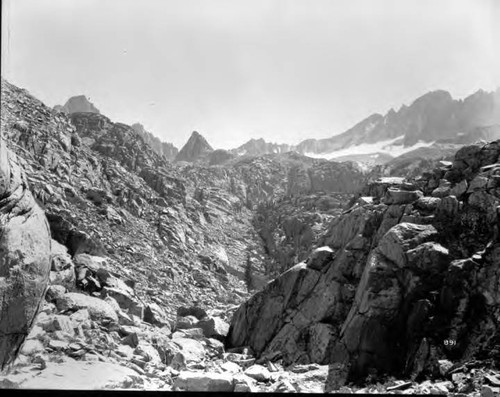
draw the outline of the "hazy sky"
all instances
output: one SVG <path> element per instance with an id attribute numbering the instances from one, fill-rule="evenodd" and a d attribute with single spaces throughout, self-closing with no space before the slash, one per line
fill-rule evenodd
<path id="1" fill-rule="evenodd" d="M 466 96 L 481 88 L 491 91 L 500 85 L 500 0 L 489 0 L 2 0 L 2 75 L 11 82 L 28 90 L 48 105 L 63 104 L 70 96 L 84 94 L 111 120 L 129 123 L 140 122 L 155 135 L 178 146 L 183 145 L 193 130 L 200 131 L 216 149 L 235 147 L 253 137 L 275 142 L 297 143 L 303 139 L 328 137 L 344 131 L 373 112 L 384 113 L 392 107 L 397 108 L 430 90 L 446 89 L 456 97 Z"/>

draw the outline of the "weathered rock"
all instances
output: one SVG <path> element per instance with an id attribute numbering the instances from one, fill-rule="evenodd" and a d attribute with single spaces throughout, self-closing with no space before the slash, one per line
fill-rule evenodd
<path id="1" fill-rule="evenodd" d="M 199 307 L 194 306 L 188 307 L 186 307 L 182 306 L 184 307 L 179 307 L 177 310 L 177 316 L 180 317 L 194 316 L 196 319 L 201 320 L 207 316 L 207 314 L 205 310 Z"/>
<path id="2" fill-rule="evenodd" d="M 39 340 L 35 339 L 29 339 L 24 342 L 21 348 L 20 353 L 27 356 L 30 356 L 44 351 L 44 349 L 45 349 L 43 345 Z"/>
<path id="3" fill-rule="evenodd" d="M 453 186 L 450 190 L 449 194 L 458 198 L 459 198 L 467 191 L 468 187 L 467 181 L 464 179 L 458 183 Z"/>
<path id="4" fill-rule="evenodd" d="M 435 211 L 440 203 L 441 199 L 436 197 L 430 197 L 426 196 L 418 199 L 414 204 L 416 208 L 428 211 Z"/>
<path id="5" fill-rule="evenodd" d="M 131 332 L 122 339 L 121 342 L 122 344 L 135 348 L 139 345 L 139 338 L 137 333 L 135 332 Z"/>
<path id="6" fill-rule="evenodd" d="M 47 290 L 45 297 L 46 301 L 49 302 L 54 302 L 59 298 L 63 296 L 67 291 L 67 288 L 61 285 L 50 285 Z"/>
<path id="7" fill-rule="evenodd" d="M 232 392 L 234 389 L 234 385 L 232 376 L 225 374 L 221 374 L 208 372 L 202 373 L 195 373 L 184 371 L 183 370 L 176 379 L 173 386 L 177 390 L 189 391 L 218 392 Z"/>
<path id="8" fill-rule="evenodd" d="M 74 328 L 71 320 L 68 316 L 60 315 L 53 315 L 46 320 L 40 324 L 44 330 L 48 332 L 61 331 L 71 336 L 74 335 Z"/>
<path id="9" fill-rule="evenodd" d="M 204 334 L 202 329 L 200 328 L 190 328 L 188 329 L 182 329 L 175 331 L 172 335 L 172 339 L 179 338 L 204 339 Z"/>
<path id="10" fill-rule="evenodd" d="M 389 230 L 379 243 L 378 250 L 387 258 L 398 265 L 401 269 L 405 266 L 407 261 L 406 256 L 406 251 L 412 249 L 436 236 L 438 232 L 432 225 L 420 225 L 408 223 L 401 223 Z"/>
<path id="11" fill-rule="evenodd" d="M 278 393 L 296 393 L 298 390 L 294 387 L 290 381 L 286 379 L 282 379 L 274 384 L 271 389 L 270 391 Z"/>
<path id="12" fill-rule="evenodd" d="M 311 255 L 307 262 L 308 267 L 315 270 L 320 270 L 324 268 L 327 264 L 333 260 L 335 256 L 333 251 L 330 247 L 326 246 L 325 247 L 321 247 L 314 250 Z"/>
<path id="13" fill-rule="evenodd" d="M 217 339 L 222 340 L 227 336 L 229 329 L 229 324 L 217 317 L 212 317 L 212 318 L 201 320 L 197 323 L 196 322 L 196 327 L 202 328 L 204 335 L 208 338 L 213 338 Z"/>
<path id="14" fill-rule="evenodd" d="M 308 349 L 307 353 L 311 362 L 322 364 L 326 362 L 330 359 L 329 355 L 330 351 L 330 344 L 334 337 L 337 331 L 332 325 L 323 323 L 316 323 L 311 326 L 308 333 L 309 339 Z"/>
<path id="15" fill-rule="evenodd" d="M 138 301 L 138 299 L 132 295 L 131 295 L 129 291 L 118 288 L 104 287 L 102 290 L 102 297 L 110 297 L 114 298 L 122 309 L 127 310 L 129 314 L 137 316 L 142 319 L 144 312 L 144 307 L 142 303 Z"/>
<path id="16" fill-rule="evenodd" d="M 448 360 L 440 360 L 438 361 L 439 367 L 439 371 L 441 375 L 445 376 L 448 372 L 453 366 L 453 363 Z"/>
<path id="17" fill-rule="evenodd" d="M 74 289 L 76 280 L 75 271 L 75 267 L 70 255 L 67 253 L 67 248 L 59 243 L 55 240 L 52 240 L 51 244 L 52 248 L 51 253 L 51 261 L 50 284 L 53 285 L 60 285 L 70 290 Z"/>
<path id="18" fill-rule="evenodd" d="M 241 373 L 238 373 L 234 375 L 234 392 L 254 392 L 258 391 L 254 379 L 246 375 Z"/>
<path id="19" fill-rule="evenodd" d="M 97 321 L 108 320 L 118 323 L 118 318 L 116 312 L 110 305 L 101 299 L 78 293 L 68 293 L 57 299 L 56 304 L 59 311 L 76 311 L 82 309 L 87 309 L 92 319 Z"/>
<path id="20" fill-rule="evenodd" d="M 175 325 L 175 329 L 183 329 L 198 328 L 198 320 L 195 316 L 189 315 L 188 316 L 182 317 L 177 317 L 177 319 Z"/>
<path id="21" fill-rule="evenodd" d="M 432 191 L 432 197 L 442 198 L 447 196 L 449 195 L 451 190 L 449 186 L 440 186 L 438 187 Z"/>
<path id="22" fill-rule="evenodd" d="M 487 385 L 483 385 L 481 389 L 481 397 L 493 397 L 498 396 L 499 391 L 500 393 L 500 388 L 498 387 L 495 388 Z"/>
<path id="23" fill-rule="evenodd" d="M 14 155 L 7 151 L 6 144 L 2 136 L 0 136 L 0 296 L 0 368 L 14 360 L 16 352 L 31 328 L 47 286 L 50 267 L 50 259 L 51 243 L 49 227 L 45 216 L 36 203 L 32 195 L 27 188 L 27 183 L 22 171 Z"/>
<path id="24" fill-rule="evenodd" d="M 384 197 L 385 204 L 408 204 L 413 202 L 417 200 L 423 196 L 423 192 L 416 190 L 417 191 L 399 190 L 401 189 L 388 188 Z"/>
<path id="25" fill-rule="evenodd" d="M 193 339 L 185 338 L 177 338 L 172 340 L 173 343 L 178 346 L 185 359 L 186 363 L 195 362 L 199 362 L 203 360 L 205 356 L 205 349 L 203 345 L 198 341 Z"/>
<path id="26" fill-rule="evenodd" d="M 150 303 L 145 307 L 144 314 L 144 321 L 154 325 L 161 326 L 167 326 L 170 330 L 170 323 L 167 317 L 165 312 L 158 304 L 154 303 Z"/>
<path id="27" fill-rule="evenodd" d="M 147 362 L 151 363 L 158 364 L 161 362 L 161 358 L 157 350 L 150 344 L 146 342 L 142 341 L 135 347 L 134 353 L 142 357 Z"/>
<path id="28" fill-rule="evenodd" d="M 57 351 L 64 350 L 68 348 L 69 348 L 69 343 L 66 341 L 54 340 L 50 340 L 48 346 L 49 348 Z"/>
<path id="29" fill-rule="evenodd" d="M 143 381 L 132 369 L 116 364 L 96 361 L 90 362 L 67 359 L 65 362 L 59 363 L 48 362 L 44 371 L 37 371 L 23 372 L 12 377 L 13 383 L 19 388 L 33 389 L 76 390 L 108 389 L 119 388 L 124 388 L 141 385 Z"/>
<path id="30" fill-rule="evenodd" d="M 220 368 L 226 372 L 231 373 L 236 373 L 241 372 L 242 369 L 241 368 L 238 364 L 229 361 L 229 362 L 222 363 L 220 366 Z"/>
<path id="31" fill-rule="evenodd" d="M 83 253 L 81 254 L 75 255 L 74 260 L 75 266 L 78 267 L 83 266 L 95 273 L 104 266 L 106 262 L 106 258 L 88 254 Z"/>
<path id="32" fill-rule="evenodd" d="M 261 365 L 256 364 L 251 366 L 244 371 L 244 374 L 256 380 L 261 382 L 265 382 L 269 380 L 271 378 L 271 374 L 267 368 Z"/>

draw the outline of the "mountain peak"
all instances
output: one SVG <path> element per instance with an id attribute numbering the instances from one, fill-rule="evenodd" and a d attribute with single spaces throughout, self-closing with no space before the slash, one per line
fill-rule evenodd
<path id="1" fill-rule="evenodd" d="M 427 104 L 431 105 L 437 102 L 445 101 L 449 101 L 449 102 L 453 101 L 453 99 L 451 95 L 448 91 L 442 90 L 435 90 L 426 93 L 415 100 L 412 105 L 421 104 Z"/>
<path id="2" fill-rule="evenodd" d="M 193 137 L 197 138 L 201 138 L 206 139 L 197 131 L 193 131 L 191 135 L 191 139 Z"/>
<path id="3" fill-rule="evenodd" d="M 210 153 L 213 152 L 213 149 L 206 139 L 197 131 L 193 131 L 189 139 L 176 156 L 175 161 L 180 161 L 195 162 L 205 157 Z"/>
<path id="4" fill-rule="evenodd" d="M 72 97 L 68 99 L 64 106 L 58 105 L 54 107 L 55 110 L 63 112 L 69 114 L 81 112 L 88 113 L 93 113 L 100 114 L 100 112 L 93 104 L 85 95 L 78 95 Z"/>
<path id="5" fill-rule="evenodd" d="M 140 123 L 135 123 L 131 125 L 131 129 L 132 127 L 136 132 L 139 131 L 144 132 L 145 130 L 144 126 Z"/>

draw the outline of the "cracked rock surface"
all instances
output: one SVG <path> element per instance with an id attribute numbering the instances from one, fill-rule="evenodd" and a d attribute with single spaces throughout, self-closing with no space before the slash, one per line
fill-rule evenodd
<path id="1" fill-rule="evenodd" d="M 0 136 L 0 321 L 0 367 L 2 368 L 13 361 L 18 350 L 28 333 L 37 313 L 45 292 L 49 275 L 51 244 L 49 225 L 43 212 L 36 203 L 28 188 L 25 176 L 17 160 L 16 156 L 7 149 L 5 141 Z"/>

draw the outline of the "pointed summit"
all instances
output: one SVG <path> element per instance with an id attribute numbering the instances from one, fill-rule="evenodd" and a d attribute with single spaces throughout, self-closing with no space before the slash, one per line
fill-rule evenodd
<path id="1" fill-rule="evenodd" d="M 64 106 L 56 105 L 53 110 L 69 114 L 81 112 L 88 113 L 93 113 L 100 114 L 100 112 L 89 100 L 85 95 L 81 95 L 77 96 L 74 96 L 69 99 Z"/>
<path id="2" fill-rule="evenodd" d="M 213 149 L 204 137 L 196 131 L 193 131 L 189 139 L 179 152 L 176 157 L 175 161 L 195 162 L 204 158 L 210 153 L 213 152 Z"/>

